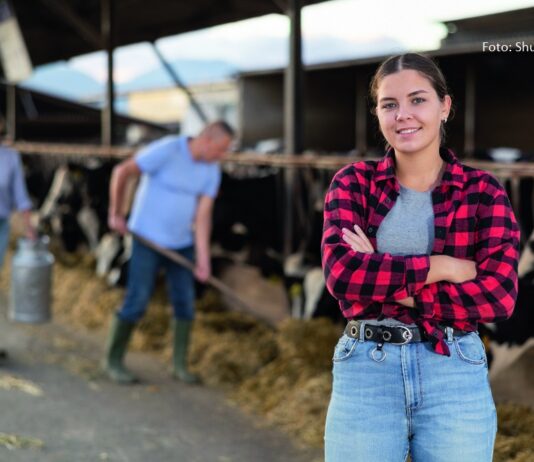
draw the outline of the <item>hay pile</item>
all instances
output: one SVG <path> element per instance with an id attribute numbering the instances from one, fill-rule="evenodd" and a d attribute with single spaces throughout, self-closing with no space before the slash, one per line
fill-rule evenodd
<path id="1" fill-rule="evenodd" d="M 265 415 L 267 420 L 282 427 L 299 438 L 303 443 L 321 447 L 323 439 L 323 429 L 331 386 L 331 359 L 333 348 L 341 330 L 326 319 L 316 319 L 308 322 L 293 320 L 287 320 L 280 325 L 276 335 L 278 353 L 275 359 L 253 376 L 248 377 L 233 395 L 234 399 L 252 411 Z"/>
<path id="2" fill-rule="evenodd" d="M 530 408 L 509 403 L 498 405 L 498 412 L 499 419 L 498 426 L 498 433 L 495 445 L 494 462 L 530 462 L 534 461 L 534 411 Z"/>
<path id="3" fill-rule="evenodd" d="M 53 308 L 54 316 L 64 322 L 90 329 L 107 328 L 115 312 L 121 305 L 124 295 L 124 288 L 111 288 L 101 279 L 95 276 L 94 269 L 95 264 L 93 258 L 85 257 L 80 259 L 77 265 L 70 267 L 58 262 L 54 265 L 53 282 Z M 160 284 L 154 295 L 148 313 L 139 324 L 132 340 L 132 350 L 156 351 L 162 349 L 169 343 L 169 316 L 164 287 Z"/>
<path id="4" fill-rule="evenodd" d="M 94 275 L 94 261 L 91 257 L 80 258 L 76 266 L 67 266 L 57 261 L 53 269 L 53 288 L 52 292 L 53 302 L 53 315 L 58 318 L 69 322 L 75 325 L 91 329 L 99 328 L 108 323 L 111 312 L 120 305 L 123 295 L 123 289 L 109 289 L 103 281 Z"/>
<path id="5" fill-rule="evenodd" d="M 251 317 L 237 313 L 215 312 L 207 313 L 199 312 L 193 334 L 193 339 L 189 358 L 192 366 L 192 370 L 200 376 L 206 384 L 233 388 L 248 378 L 256 375 L 278 355 L 274 331 L 266 326 L 258 323 Z"/>
<path id="6" fill-rule="evenodd" d="M 190 356 L 192 370 L 201 376 L 206 385 L 226 388 L 230 399 L 251 412 L 263 415 L 268 423 L 281 427 L 306 445 L 322 447 L 325 416 L 331 389 L 331 355 L 341 329 L 323 318 L 310 321 L 286 320 L 274 330 L 248 316 L 239 313 L 222 311 L 219 299 L 213 292 L 208 291 L 204 298 L 197 303 L 197 321 L 194 328 Z M 58 260 L 54 269 L 54 317 L 62 323 L 93 329 L 106 329 L 116 307 L 120 305 L 124 293 L 123 289 L 110 289 L 94 275 L 94 261 L 83 256 L 74 267 Z M 499 405 L 499 432 L 495 448 L 495 462 L 525 462 L 534 460 L 534 410 L 511 404 Z M 170 361 L 171 353 L 170 313 L 164 287 L 159 285 L 147 314 L 134 335 L 132 348 L 153 351 L 166 361 Z M 5 265 L 1 285 L 6 292 L 10 265 Z"/>

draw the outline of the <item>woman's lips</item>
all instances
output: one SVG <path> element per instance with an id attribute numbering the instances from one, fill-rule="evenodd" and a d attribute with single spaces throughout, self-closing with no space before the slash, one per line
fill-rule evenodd
<path id="1" fill-rule="evenodd" d="M 419 128 L 413 127 L 411 128 L 405 128 L 397 130 L 396 133 L 404 136 L 411 135 L 418 132 L 421 129 Z"/>
<path id="2" fill-rule="evenodd" d="M 410 127 L 412 128 L 407 128 L 401 129 L 396 131 L 396 134 L 399 140 L 409 140 L 416 137 L 419 132 L 421 129 L 421 127 L 416 128 L 414 127 Z"/>

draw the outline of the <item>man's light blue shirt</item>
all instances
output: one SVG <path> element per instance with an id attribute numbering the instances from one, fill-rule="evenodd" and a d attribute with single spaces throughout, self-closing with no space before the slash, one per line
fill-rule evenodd
<path id="1" fill-rule="evenodd" d="M 32 205 L 27 192 L 20 156 L 15 150 L 0 146 L 0 219 L 7 219 L 13 210 L 27 210 L 31 209 Z"/>
<path id="2" fill-rule="evenodd" d="M 177 249 L 193 245 L 194 240 L 192 227 L 199 197 L 204 195 L 215 199 L 220 183 L 221 175 L 218 163 L 195 161 L 189 148 L 187 136 L 168 136 L 149 145 L 138 153 L 135 160 L 142 173 L 141 179 L 136 193 L 128 226 L 131 231 L 153 241 L 163 247 Z"/>

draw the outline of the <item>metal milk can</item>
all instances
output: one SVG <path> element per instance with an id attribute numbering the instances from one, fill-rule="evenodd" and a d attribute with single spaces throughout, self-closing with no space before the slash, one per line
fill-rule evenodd
<path id="1" fill-rule="evenodd" d="M 48 249 L 49 236 L 43 236 L 34 241 L 24 238 L 19 239 L 16 251 L 12 259 L 11 274 L 11 285 L 8 316 L 10 320 L 31 323 L 38 323 L 50 320 L 52 270 L 54 258 Z"/>

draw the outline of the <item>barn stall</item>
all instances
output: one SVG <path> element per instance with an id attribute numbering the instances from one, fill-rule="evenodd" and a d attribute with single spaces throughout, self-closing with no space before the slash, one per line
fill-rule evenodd
<path id="1" fill-rule="evenodd" d="M 285 305 L 276 319 L 266 325 L 253 317 L 226 311 L 224 301 L 209 291 L 199 303 L 199 318 L 191 357 L 192 365 L 209 385 L 226 387 L 237 402 L 291 431 L 307 444 L 321 445 L 324 418 L 330 387 L 330 353 L 341 328 L 324 319 L 305 321 L 290 319 L 288 303 L 281 294 L 278 302 Z M 314 259 L 313 238 L 307 227 L 313 226 L 317 202 L 335 169 L 352 161 L 377 155 L 381 145 L 364 97 L 369 77 L 378 60 L 372 60 L 313 67 L 306 71 L 304 125 L 302 149 L 327 155 L 280 155 L 234 154 L 225 163 L 229 183 L 271 177 L 272 181 L 263 192 L 275 225 L 270 259 L 279 263 L 295 250 L 301 250 L 301 237 L 305 236 L 312 248 L 310 258 Z M 525 76 L 532 74 L 532 63 L 523 55 L 506 56 L 486 55 L 473 50 L 451 49 L 435 53 L 450 81 L 459 109 L 449 128 L 449 143 L 468 163 L 491 170 L 506 184 L 523 228 L 523 237 L 528 236 L 532 227 L 531 197 L 532 193 L 532 135 L 525 121 L 527 105 L 534 97 Z M 55 313 L 59 321 L 73 322 L 81 328 L 100 329 L 108 321 L 122 295 L 121 289 L 110 288 L 93 274 L 95 260 L 82 251 L 67 252 L 57 241 L 55 251 L 62 256 L 57 264 L 54 283 Z M 253 147 L 266 138 L 283 139 L 283 76 L 281 72 L 242 75 L 242 108 L 241 147 Z M 84 164 L 90 159 L 119 159 L 132 154 L 133 150 L 63 143 L 95 141 L 96 133 L 65 139 L 64 133 L 75 133 L 72 117 L 62 118 L 71 125 L 54 131 L 51 124 L 36 129 L 40 136 L 26 136 L 24 116 L 11 128 L 17 137 L 34 141 L 14 143 L 30 163 L 41 156 Z M 504 404 L 500 408 L 501 425 L 496 450 L 496 460 L 519 461 L 532 458 L 532 412 L 526 407 Z M 135 340 L 136 347 L 156 352 L 165 360 L 169 359 L 168 315 L 164 297 L 160 290 Z M 480 162 L 500 147 L 508 148 L 504 152 L 514 156 L 519 152 L 521 162 L 510 164 Z M 249 294 L 251 304 L 272 291 L 282 294 L 276 281 L 270 280 L 260 291 Z M 289 213 L 295 218 L 286 228 L 287 195 L 295 197 Z M 81 371 L 94 379 L 99 373 L 86 364 Z M 265 255 L 254 253 L 245 259 L 265 263 Z M 265 244 L 264 237 L 255 235 L 258 245 Z M 294 181 L 286 182 L 287 171 L 294 175 Z M 262 279 L 255 273 L 251 278 L 259 283 Z M 93 129 L 99 125 L 98 117 L 92 122 Z M 27 123 L 39 126 L 38 119 Z M 15 88 L 14 101 L 20 99 Z M 25 114 L 26 106 L 16 112 Z M 311 346 L 303 352 L 302 344 Z M 237 291 L 242 284 L 232 287 Z"/>

